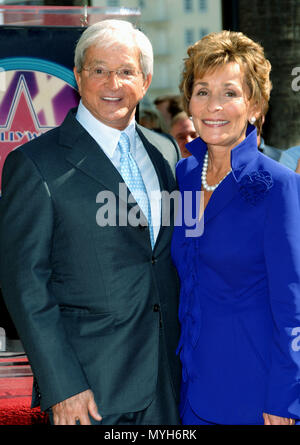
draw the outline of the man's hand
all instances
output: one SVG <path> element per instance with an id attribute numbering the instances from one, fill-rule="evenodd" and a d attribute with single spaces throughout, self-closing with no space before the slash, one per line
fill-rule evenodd
<path id="1" fill-rule="evenodd" d="M 293 419 L 281 417 L 264 413 L 263 412 L 264 424 L 265 425 L 293 425 L 295 424 L 295 420 Z"/>
<path id="2" fill-rule="evenodd" d="M 300 173 L 300 159 L 299 157 L 297 164 L 296 171 L 295 169 L 296 173 Z"/>
<path id="3" fill-rule="evenodd" d="M 86 390 L 67 399 L 63 401 L 58 403 L 52 407 L 53 415 L 53 420 L 55 425 L 75 425 L 77 420 L 82 425 L 91 425 L 89 414 L 96 420 L 100 421 L 103 419 L 98 412 L 98 409 L 94 399 L 93 392 L 90 390 Z"/>

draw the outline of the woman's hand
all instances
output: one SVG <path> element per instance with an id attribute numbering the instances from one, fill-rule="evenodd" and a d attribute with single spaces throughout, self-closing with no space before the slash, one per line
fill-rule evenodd
<path id="1" fill-rule="evenodd" d="M 295 420 L 293 419 L 281 417 L 265 413 L 263 413 L 264 423 L 264 425 L 293 425 L 295 424 Z"/>

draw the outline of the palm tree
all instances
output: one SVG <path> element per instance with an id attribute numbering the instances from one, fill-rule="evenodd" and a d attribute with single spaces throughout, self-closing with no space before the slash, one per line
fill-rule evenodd
<path id="1" fill-rule="evenodd" d="M 273 89 L 271 94 L 270 107 L 267 117 L 263 135 L 267 144 L 284 149 L 296 145 L 300 145 L 300 0 L 238 0 L 238 29 L 260 43 L 265 49 L 265 53 L 272 65 L 271 79 L 273 84 Z"/>

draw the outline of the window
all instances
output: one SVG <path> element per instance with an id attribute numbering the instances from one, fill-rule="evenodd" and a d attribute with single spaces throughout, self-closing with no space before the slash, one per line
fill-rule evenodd
<path id="1" fill-rule="evenodd" d="M 198 2 L 199 6 L 199 11 L 202 12 L 206 12 L 207 10 L 207 0 L 198 0 L 199 4 Z"/>
<path id="2" fill-rule="evenodd" d="M 193 0 L 184 0 L 184 11 L 189 13 L 190 12 L 194 11 L 193 10 Z"/>
<path id="3" fill-rule="evenodd" d="M 209 31 L 207 28 L 201 28 L 199 32 L 199 39 L 201 39 L 206 35 L 210 32 Z"/>
<path id="4" fill-rule="evenodd" d="M 195 43 L 195 37 L 194 30 L 192 29 L 186 29 L 185 32 L 185 45 L 188 46 L 189 46 Z"/>
<path id="5" fill-rule="evenodd" d="M 119 7 L 120 5 L 120 0 L 107 0 L 107 6 L 112 7 Z"/>
<path id="6" fill-rule="evenodd" d="M 161 89 L 165 89 L 170 87 L 170 83 L 169 68 L 168 64 L 164 62 L 160 62 L 162 63 L 156 65 L 155 72 L 156 73 L 153 79 L 153 88 Z"/>

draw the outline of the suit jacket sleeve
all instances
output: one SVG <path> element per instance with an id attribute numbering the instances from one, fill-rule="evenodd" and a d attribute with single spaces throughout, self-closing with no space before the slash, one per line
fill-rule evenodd
<path id="1" fill-rule="evenodd" d="M 57 302 L 51 292 L 49 284 L 51 276 L 51 250 L 53 233 L 56 222 L 50 194 L 46 183 L 41 176 L 37 167 L 21 150 L 17 150 L 9 155 L 5 163 L 2 180 L 2 197 L 0 201 L 0 278 L 4 299 L 23 344 L 38 384 L 41 396 L 40 404 L 42 409 L 46 409 L 58 402 L 89 388 L 87 381 L 75 354 L 68 342 L 60 316 L 60 311 Z"/>
<path id="2" fill-rule="evenodd" d="M 271 369 L 268 382 L 268 389 L 266 399 L 265 412 L 283 417 L 300 418 L 300 335 L 300 204 L 300 176 L 291 173 L 282 183 L 274 195 L 269 210 L 265 228 L 264 246 L 268 275 L 271 307 L 274 322 L 271 358 Z"/>

